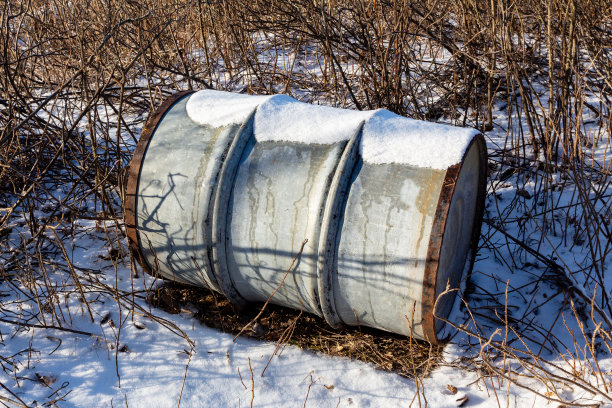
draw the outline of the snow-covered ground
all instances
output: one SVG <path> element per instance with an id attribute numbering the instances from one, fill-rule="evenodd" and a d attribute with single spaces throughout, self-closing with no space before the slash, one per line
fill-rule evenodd
<path id="1" fill-rule="evenodd" d="M 132 314 L 122 309 L 121 316 L 116 300 L 106 293 L 88 293 L 94 323 L 81 302 L 74 295 L 67 299 L 64 313 L 70 311 L 72 327 L 85 333 L 75 333 L 52 329 L 22 328 L 0 321 L 4 356 L 17 356 L 17 371 L 5 373 L 5 385 L 15 396 L 3 389 L 0 394 L 15 401 L 17 396 L 29 406 L 56 400 L 59 407 L 106 407 L 110 406 L 157 407 L 181 406 L 186 407 L 224 407 L 235 406 L 288 407 L 299 406 L 322 407 L 399 407 L 413 406 L 456 407 L 463 402 L 465 407 L 516 406 L 550 407 L 550 403 L 529 391 L 491 377 L 483 379 L 482 373 L 455 367 L 468 351 L 459 338 L 445 348 L 443 364 L 417 385 L 414 381 L 358 361 L 323 355 L 288 345 L 279 356 L 273 358 L 264 375 L 260 375 L 275 349 L 275 344 L 242 338 L 234 342 L 231 335 L 204 326 L 186 310 L 177 316 L 153 309 L 155 316 L 168 321 L 156 322 L 144 316 L 151 307 L 142 299 L 136 301 L 143 309 Z M 115 286 L 115 272 L 110 261 L 102 259 L 108 256 L 108 248 L 93 220 L 78 225 L 86 234 L 74 237 L 72 258 L 74 267 L 86 276 L 93 287 Z M 129 293 L 132 287 L 139 298 L 155 283 L 148 275 L 131 281 L 129 266 L 119 262 L 116 277 L 120 296 Z M 568 387 L 558 392 L 569 401 L 580 398 L 582 403 L 592 401 L 586 392 Z M 495 264 L 481 256 L 475 267 L 476 280 Z M 602 372 L 612 371 L 612 358 L 599 359 Z M 542 384 L 533 380 L 526 383 L 545 394 Z M 11 298 L 3 297 L 3 308 L 11 309 Z M 0 287 L 5 297 L 9 292 L 5 281 Z M 104 271 L 100 274 L 85 273 L 88 268 Z M 519 276 L 511 284 L 516 285 L 527 279 Z M 182 335 L 176 334 L 179 328 L 191 341 L 191 345 Z M 457 394 L 451 393 L 446 385 L 457 387 Z M 26 316 L 30 310 L 21 310 Z M 28 303 L 34 310 L 36 304 Z"/>
<path id="2" fill-rule="evenodd" d="M 354 407 L 384 407 L 418 405 L 426 399 L 432 407 L 454 407 L 464 391 L 469 395 L 470 406 L 487 403 L 487 391 L 470 386 L 478 377 L 450 368 L 441 368 L 424 381 L 425 397 L 418 392 L 415 382 L 392 373 L 381 371 L 368 364 L 343 358 L 334 358 L 289 346 L 277 357 L 273 358 L 263 377 L 261 373 L 275 349 L 275 344 L 240 338 L 234 343 L 231 335 L 203 326 L 188 313 L 173 316 L 156 309 L 156 315 L 173 323 L 191 339 L 193 347 L 181 336 L 172 333 L 162 324 L 136 316 L 134 321 L 126 311 L 120 316 L 116 302 L 110 296 L 104 296 L 91 303 L 94 323 L 77 299 L 69 299 L 67 309 L 71 309 L 73 326 L 93 335 L 76 334 L 46 329 L 19 329 L 0 322 L 6 356 L 20 353 L 19 380 L 5 384 L 27 404 L 46 402 L 56 397 L 64 397 L 61 406 L 90 407 L 125 406 L 136 407 L 166 407 L 178 405 L 179 398 L 183 407 L 269 406 Z M 114 273 L 107 262 L 99 259 L 108 253 L 103 241 L 79 237 L 79 249 L 75 249 L 73 265 L 98 268 L 106 265 L 106 274 L 90 277 L 112 283 Z M 117 273 L 120 289 L 130 290 L 129 268 L 123 266 Z M 115 354 L 117 327 L 124 320 L 118 345 L 120 352 Z M 145 287 L 142 280 L 135 280 L 134 289 L 140 293 Z M 456 386 L 460 391 L 455 396 L 446 389 L 447 383 Z M 460 351 L 449 346 L 450 359 Z M 38 380 L 39 376 L 50 379 L 48 386 Z M 146 277 L 143 282 L 150 285 L 153 279 Z M 144 301 L 139 301 L 144 308 L 149 309 Z"/>

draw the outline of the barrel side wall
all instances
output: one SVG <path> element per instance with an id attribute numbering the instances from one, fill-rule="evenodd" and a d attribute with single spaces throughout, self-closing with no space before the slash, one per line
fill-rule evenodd
<path id="1" fill-rule="evenodd" d="M 257 143 L 253 141 L 246 149 L 237 173 L 230 205 L 228 225 L 229 239 L 228 258 L 228 271 L 237 290 L 245 299 L 253 301 L 264 301 L 278 288 L 277 292 L 272 299 L 273 303 L 304 310 L 321 315 L 317 286 L 317 273 L 318 241 L 321 229 L 321 222 L 330 183 L 346 143 L 310 145 L 286 142 L 267 142 Z M 300 256 L 296 258 L 304 239 L 308 240 Z M 288 269 L 296 257 L 293 267 Z"/>
<path id="2" fill-rule="evenodd" d="M 334 287 L 336 310 L 345 324 L 352 325 L 363 325 L 422 338 L 423 334 L 420 325 L 422 284 L 431 228 L 442 183 L 445 175 L 444 171 L 394 164 L 371 164 L 360 162 L 355 169 L 338 240 L 338 254 L 337 271 Z"/>
<path id="3" fill-rule="evenodd" d="M 205 253 L 205 238 L 202 232 L 208 213 L 210 202 L 209 197 L 217 179 L 222 155 L 241 128 L 237 124 L 219 128 L 213 128 L 196 124 L 187 115 L 185 107 L 187 98 L 183 98 L 169 109 L 158 126 L 146 151 L 140 175 L 138 194 L 138 222 L 142 253 L 148 263 L 165 278 L 200 286 L 206 286 L 219 291 L 216 280 L 206 264 Z"/>

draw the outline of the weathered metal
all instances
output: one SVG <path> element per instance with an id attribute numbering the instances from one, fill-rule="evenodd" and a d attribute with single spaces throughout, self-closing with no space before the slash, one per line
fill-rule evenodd
<path id="1" fill-rule="evenodd" d="M 133 156 L 129 165 L 126 189 L 126 195 L 124 201 L 124 217 L 126 232 L 131 250 L 134 255 L 141 266 L 147 273 L 152 274 L 152 270 L 143 257 L 140 248 L 140 241 L 137 226 L 136 212 L 137 210 L 137 197 L 139 178 L 143 160 L 147 147 L 152 136 L 160 121 L 168 109 L 177 101 L 187 95 L 193 93 L 193 91 L 185 91 L 176 93 L 165 99 L 158 109 L 154 112 L 145 125 L 142 131 Z"/>
<path id="2" fill-rule="evenodd" d="M 193 122 L 185 111 L 189 93 L 181 93 L 167 100 L 151 118 L 145 127 L 130 167 L 125 206 L 125 218 L 131 248 L 143 269 L 169 279 L 210 288 L 224 294 L 235 303 L 265 301 L 278 288 L 271 302 L 321 315 L 332 326 L 365 325 L 438 343 L 444 323 L 435 316 L 447 317 L 455 297 L 453 292 L 440 297 L 448 285 L 456 288 L 464 271 L 471 269 L 482 217 L 486 177 L 486 147 L 480 134 L 473 139 L 460 163 L 445 170 L 418 167 L 400 163 L 374 164 L 362 160 L 359 151 L 360 126 L 350 140 L 327 144 L 309 144 L 284 141 L 257 142 L 253 133 L 253 114 L 242 123 L 215 128 Z M 293 268 L 282 281 L 304 238 L 308 241 Z"/>

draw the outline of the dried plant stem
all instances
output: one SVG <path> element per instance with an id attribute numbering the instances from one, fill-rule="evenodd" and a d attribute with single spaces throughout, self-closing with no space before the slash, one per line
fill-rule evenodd
<path id="1" fill-rule="evenodd" d="M 279 284 L 270 295 L 264 304 L 261 308 L 259 312 L 250 322 L 246 324 L 234 338 L 233 341 L 235 341 L 244 331 L 258 320 L 264 312 L 268 304 L 273 297 L 276 293 L 283 285 L 285 280 L 288 275 L 292 270 L 293 266 L 297 260 L 301 255 L 303 251 L 304 247 L 308 241 L 308 239 L 304 239 L 297 254 L 293 259 L 289 267 L 283 276 Z"/>

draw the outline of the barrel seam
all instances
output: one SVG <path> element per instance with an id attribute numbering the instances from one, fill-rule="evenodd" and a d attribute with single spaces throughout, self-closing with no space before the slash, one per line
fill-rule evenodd
<path id="1" fill-rule="evenodd" d="M 254 109 L 247 119 L 241 126 L 234 138 L 225 152 L 225 156 L 217 177 L 217 184 L 211 197 L 213 205 L 209 207 L 209 212 L 212 211 L 209 235 L 210 239 L 207 243 L 207 254 L 210 258 L 209 262 L 218 285 L 223 294 L 235 304 L 243 305 L 247 303 L 246 299 L 237 290 L 231 276 L 227 262 L 228 245 L 227 237 L 229 206 L 238 169 L 243 155 L 250 139 L 254 137 L 254 119 L 256 110 Z M 221 206 L 221 196 L 224 191 L 224 185 L 228 185 L 227 200 L 224 206 Z M 233 171 L 228 168 L 232 160 L 239 161 L 234 167 Z M 225 278 L 219 266 L 222 262 L 224 266 Z M 220 216 L 221 207 L 225 208 L 225 216 Z M 226 233 L 220 233 L 222 227 Z M 220 256 L 219 248 L 223 248 Z M 250 126 L 250 131 L 248 135 L 243 134 L 249 131 Z"/>
<path id="2" fill-rule="evenodd" d="M 344 218 L 344 212 L 348 196 L 350 180 L 355 170 L 355 166 L 359 159 L 359 154 L 358 150 L 365 122 L 362 121 L 353 136 L 346 145 L 329 186 L 322 219 L 317 250 L 317 286 L 319 294 L 320 309 L 327 323 L 332 327 L 337 328 L 342 327 L 344 323 L 337 312 L 333 290 L 333 275 L 338 273 L 337 259 L 338 245 L 338 236 L 340 232 L 340 220 Z M 337 213 L 337 219 L 333 218 L 334 213 Z"/>

